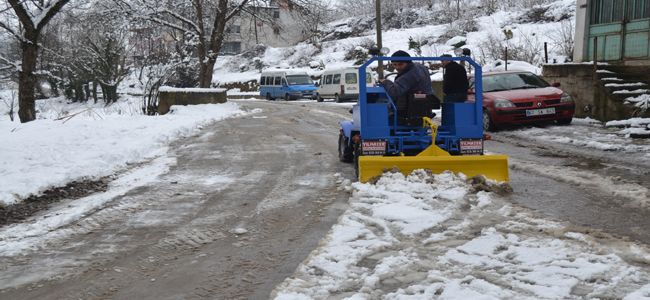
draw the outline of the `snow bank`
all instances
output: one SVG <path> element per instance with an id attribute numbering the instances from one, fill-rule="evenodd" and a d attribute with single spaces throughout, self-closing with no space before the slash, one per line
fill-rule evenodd
<path id="1" fill-rule="evenodd" d="M 505 200 L 491 193 L 477 192 L 462 178 L 449 173 L 431 176 L 420 170 L 406 177 L 399 173 L 385 174 L 375 185 L 355 183 L 350 209 L 344 213 L 317 250 L 299 266 L 294 275 L 278 286 L 272 295 L 277 299 L 538 299 L 622 297 L 631 297 L 647 294 L 650 275 L 648 267 L 631 265 L 621 258 L 622 254 L 642 259 L 648 255 L 648 249 L 639 250 L 636 245 L 628 244 L 616 248 L 600 244 L 594 237 L 575 231 L 564 224 L 542 220 L 509 206 Z M 626 244 L 618 240 L 615 245 Z"/>
<path id="2" fill-rule="evenodd" d="M 111 174 L 131 164 L 165 154 L 167 145 L 177 138 L 187 136 L 195 132 L 203 126 L 212 122 L 243 113 L 235 103 L 172 107 L 172 113 L 162 116 L 144 116 L 139 113 L 139 99 L 133 99 L 104 108 L 100 105 L 84 104 L 74 104 L 68 105 L 61 99 L 38 101 L 39 118 L 45 118 L 24 124 L 9 121 L 7 117 L 0 119 L 0 164 L 0 204 L 6 205 L 16 203 L 19 199 L 53 186 L 61 186 L 68 182 L 83 178 L 97 178 Z"/>
<path id="3" fill-rule="evenodd" d="M 175 88 L 167 86 L 163 86 L 159 88 L 159 92 L 165 92 L 186 93 L 222 93 L 226 91 L 226 89 L 220 88 Z"/>
<path id="4" fill-rule="evenodd" d="M 605 124 L 605 126 L 610 127 L 628 127 L 626 126 L 639 127 L 644 126 L 650 124 L 650 118 L 630 118 L 632 119 L 622 120 L 610 121 Z"/>

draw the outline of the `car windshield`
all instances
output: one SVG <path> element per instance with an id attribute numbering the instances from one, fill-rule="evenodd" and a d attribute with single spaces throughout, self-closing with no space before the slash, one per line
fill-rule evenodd
<path id="1" fill-rule="evenodd" d="M 483 92 L 489 92 L 510 90 L 521 89 L 542 88 L 549 87 L 548 83 L 539 77 L 531 73 L 508 73 L 506 74 L 499 74 L 484 76 L 483 79 Z"/>
<path id="2" fill-rule="evenodd" d="M 289 85 L 309 85 L 313 84 L 313 83 L 310 77 L 306 75 L 287 75 L 286 77 Z"/>

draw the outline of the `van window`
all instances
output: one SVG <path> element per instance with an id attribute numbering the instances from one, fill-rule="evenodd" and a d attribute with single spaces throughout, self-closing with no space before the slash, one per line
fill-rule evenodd
<path id="1" fill-rule="evenodd" d="M 339 74 L 335 74 L 333 77 L 333 82 L 331 83 L 336 84 L 340 84 L 341 75 Z"/>
<path id="2" fill-rule="evenodd" d="M 345 83 L 348 84 L 356 84 L 357 82 L 357 78 L 356 73 L 346 73 L 345 76 Z"/>
<path id="3" fill-rule="evenodd" d="M 332 75 L 327 75 L 325 79 L 325 84 L 332 84 Z"/>
<path id="4" fill-rule="evenodd" d="M 278 76 L 276 76 L 274 81 L 274 85 L 278 86 L 282 84 L 281 83 L 282 77 Z"/>
<path id="5" fill-rule="evenodd" d="M 286 78 L 290 86 L 291 85 L 313 85 L 314 83 L 312 79 L 307 75 L 287 75 Z"/>
<path id="6" fill-rule="evenodd" d="M 288 85 L 287 82 L 288 81 L 284 78 L 282 78 L 282 84 L 283 86 Z"/>
<path id="7" fill-rule="evenodd" d="M 373 78 L 372 77 L 370 74 L 367 74 L 366 77 L 366 83 L 372 83 Z"/>
<path id="8" fill-rule="evenodd" d="M 261 77 L 260 84 L 261 85 L 266 85 L 266 77 Z"/>

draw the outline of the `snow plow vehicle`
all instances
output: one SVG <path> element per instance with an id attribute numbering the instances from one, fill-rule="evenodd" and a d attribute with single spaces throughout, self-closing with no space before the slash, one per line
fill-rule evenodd
<path id="1" fill-rule="evenodd" d="M 481 66 L 468 57 L 416 57 L 408 58 L 400 57 L 399 60 L 422 61 L 438 61 L 449 60 L 464 61 L 472 65 L 475 71 L 475 97 L 472 102 L 458 103 L 441 103 L 432 95 L 407 95 L 406 107 L 400 104 L 400 111 L 397 104 L 380 84 L 373 86 L 359 85 L 359 102 L 352 108 L 353 120 L 340 121 L 339 148 L 339 159 L 344 162 L 353 162 L 359 182 L 366 182 L 390 170 L 398 170 L 406 175 L 417 169 L 429 170 L 433 173 L 440 173 L 450 171 L 472 177 L 482 175 L 489 179 L 501 182 L 508 182 L 508 157 L 504 155 L 484 155 L 484 147 Z M 388 62 L 397 58 L 374 56 L 359 68 L 359 83 L 366 83 L 366 69 L 375 61 L 382 60 Z M 442 107 L 441 125 L 434 123 L 432 110 Z"/>

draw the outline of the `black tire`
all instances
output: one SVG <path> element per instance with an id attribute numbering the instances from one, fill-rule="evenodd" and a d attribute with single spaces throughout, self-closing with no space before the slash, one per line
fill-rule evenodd
<path id="1" fill-rule="evenodd" d="M 483 115 L 483 130 L 492 132 L 496 131 L 496 127 L 493 122 L 487 110 L 485 109 L 484 108 Z"/>
<path id="2" fill-rule="evenodd" d="M 322 102 L 325 100 L 318 94 L 316 94 L 316 98 L 317 102 Z"/>
<path id="3" fill-rule="evenodd" d="M 558 125 L 570 125 L 572 121 L 572 118 L 567 118 L 565 119 L 559 119 L 556 121 Z"/>
<path id="4" fill-rule="evenodd" d="M 338 146 L 338 152 L 339 160 L 342 162 L 349 163 L 353 162 L 354 157 L 353 148 L 348 145 L 348 139 L 344 135 L 340 133 L 339 135 Z"/>
<path id="5" fill-rule="evenodd" d="M 342 100 L 338 94 L 335 94 L 334 97 L 336 103 L 341 103 L 342 101 Z"/>
<path id="6" fill-rule="evenodd" d="M 266 96 L 266 100 L 270 101 L 274 99 L 272 98 L 270 93 L 267 93 Z"/>
<path id="7" fill-rule="evenodd" d="M 286 101 L 290 101 L 291 99 L 289 94 L 287 94 L 289 93 L 285 94 L 284 100 Z"/>

